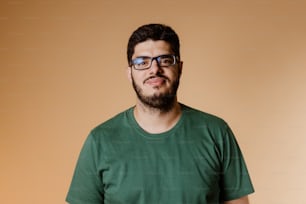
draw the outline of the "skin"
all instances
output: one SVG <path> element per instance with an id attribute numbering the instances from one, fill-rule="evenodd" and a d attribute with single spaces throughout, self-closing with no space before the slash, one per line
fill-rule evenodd
<path id="1" fill-rule="evenodd" d="M 151 68 L 144 70 L 136 70 L 131 67 L 127 67 L 127 75 L 130 82 L 136 84 L 139 88 L 144 96 L 157 96 L 169 93 L 175 80 L 180 79 L 183 66 L 183 61 L 171 67 L 163 68 L 165 67 L 159 67 L 156 61 L 153 61 Z M 137 97 L 136 100 L 136 104 L 134 110 L 134 116 L 139 125 L 145 130 L 150 133 L 161 133 L 170 130 L 178 121 L 181 115 L 181 108 L 177 100 L 176 94 L 173 100 L 173 104 L 170 109 L 166 111 L 158 108 L 151 107 L 144 103 Z M 131 59 L 141 56 L 155 57 L 160 55 L 169 54 L 173 54 L 170 46 L 167 42 L 159 40 L 157 41 L 147 40 L 147 41 L 140 43 L 135 46 L 134 53 Z M 229 201 L 225 201 L 224 204 L 249 204 L 248 195 L 243 197 Z"/>
<path id="2" fill-rule="evenodd" d="M 246 196 L 233 200 L 229 201 L 225 201 L 224 204 L 249 204 L 249 201 L 248 196 Z"/>
<path id="3" fill-rule="evenodd" d="M 175 80 L 179 79 L 182 68 L 182 62 L 170 67 L 159 67 L 156 61 L 152 61 L 152 65 L 149 69 L 145 70 L 136 70 L 129 66 L 127 70 L 127 75 L 131 83 L 134 79 L 134 83 L 140 88 L 143 95 L 148 97 L 153 95 L 158 96 L 164 94 L 169 93 L 173 84 Z M 165 111 L 158 108 L 151 107 L 144 103 L 138 98 L 136 100 L 136 105 L 134 109 L 134 114 L 136 120 L 142 128 L 148 132 L 153 133 L 159 133 L 164 132 L 172 128 L 176 123 L 179 119 L 181 114 L 181 108 L 179 104 L 175 95 L 172 106 L 169 110 Z M 172 54 L 171 47 L 167 42 L 163 41 L 157 41 L 147 40 L 147 41 L 140 43 L 135 46 L 135 50 L 132 59 L 141 56 L 146 56 L 153 57 L 166 54 Z"/>

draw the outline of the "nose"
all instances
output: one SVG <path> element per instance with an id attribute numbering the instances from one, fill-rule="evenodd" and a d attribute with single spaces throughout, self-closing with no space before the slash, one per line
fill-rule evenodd
<path id="1" fill-rule="evenodd" d="M 162 71 L 162 69 L 159 65 L 157 59 L 153 59 L 152 62 L 150 69 L 150 72 L 153 74 L 157 73 Z"/>

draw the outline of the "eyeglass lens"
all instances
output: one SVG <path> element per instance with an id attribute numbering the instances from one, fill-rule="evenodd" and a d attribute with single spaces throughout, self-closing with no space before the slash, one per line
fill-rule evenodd
<path id="1" fill-rule="evenodd" d="M 132 60 L 132 65 L 133 65 L 135 69 L 147 69 L 151 67 L 153 60 L 156 60 L 159 66 L 162 67 L 166 67 L 174 65 L 176 63 L 176 59 L 175 55 L 160 55 L 162 56 L 152 57 L 154 58 L 148 57 L 139 57 Z"/>

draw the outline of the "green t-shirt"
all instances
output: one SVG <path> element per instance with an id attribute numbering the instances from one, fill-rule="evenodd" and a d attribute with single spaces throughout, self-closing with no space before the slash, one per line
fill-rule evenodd
<path id="1" fill-rule="evenodd" d="M 169 131 L 159 134 L 150 134 L 143 130 L 137 123 L 133 115 L 133 108 L 126 110 L 92 130 L 81 151 L 66 200 L 72 204 L 195 204 L 218 204 L 224 201 L 236 199 L 251 193 L 254 191 L 243 157 L 233 134 L 228 125 L 221 119 L 212 115 L 196 110 L 181 104 L 182 108 L 182 116 L 175 126 Z"/>

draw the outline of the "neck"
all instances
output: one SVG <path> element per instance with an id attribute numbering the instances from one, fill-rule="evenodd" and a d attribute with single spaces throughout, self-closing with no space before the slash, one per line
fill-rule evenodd
<path id="1" fill-rule="evenodd" d="M 165 132 L 171 129 L 178 121 L 181 115 L 181 107 L 179 103 L 175 100 L 174 105 L 169 110 L 165 111 L 155 108 L 149 107 L 139 101 L 138 100 L 134 109 L 134 115 L 137 122 L 144 130 L 150 133 L 154 134 Z"/>

